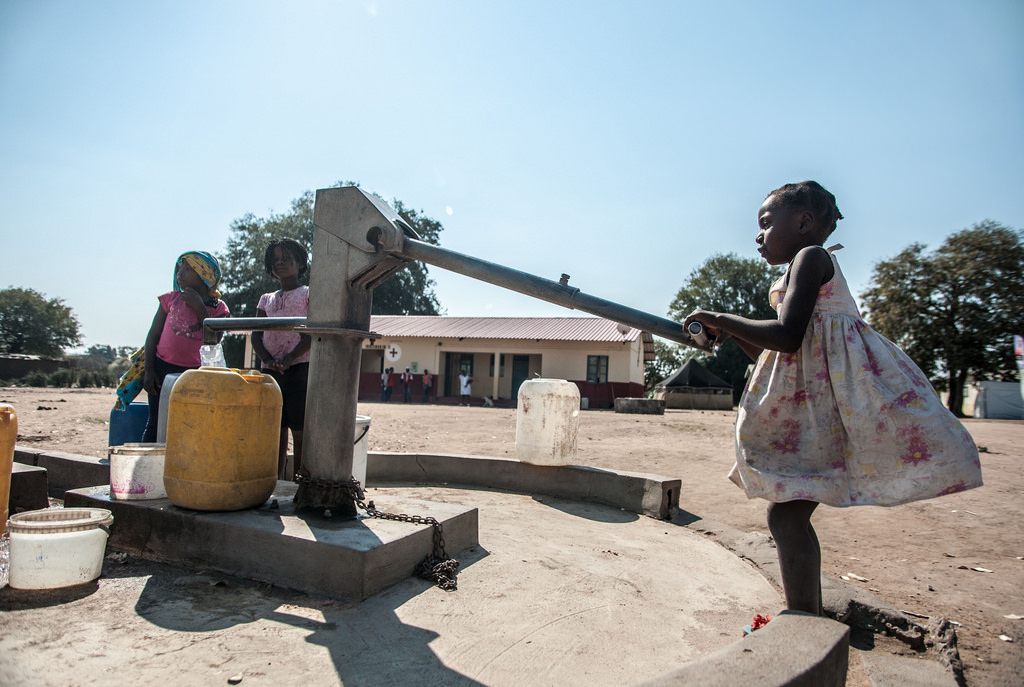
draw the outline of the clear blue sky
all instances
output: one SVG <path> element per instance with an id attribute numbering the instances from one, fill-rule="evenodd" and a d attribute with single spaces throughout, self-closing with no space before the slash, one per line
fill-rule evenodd
<path id="1" fill-rule="evenodd" d="M 184 0 L 167 3 L 3 0 L 0 4 L 0 200 L 4 253 L 0 287 L 26 287 L 66 300 L 80 319 L 85 344 L 141 345 L 161 294 L 170 289 L 173 261 L 185 249 L 223 250 L 234 218 L 285 212 L 300 194 L 347 179 L 443 222 L 442 246 L 556 280 L 564 271 L 583 292 L 662 315 L 692 270 L 718 252 L 754 258 L 755 212 L 766 192 L 788 181 L 815 178 L 835 193 L 846 217 L 834 237 L 847 247 L 839 256 L 856 294 L 868 285 L 873 265 L 917 241 L 934 249 L 950 234 L 988 218 L 1017 229 L 1024 225 L 1024 8 L 1020 0 L 944 2 L 579 2 Z M 439 300 L 450 316 L 563 315 L 573 312 L 432 268 Z"/>

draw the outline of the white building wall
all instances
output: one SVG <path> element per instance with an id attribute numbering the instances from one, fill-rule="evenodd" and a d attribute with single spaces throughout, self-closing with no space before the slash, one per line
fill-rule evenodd
<path id="1" fill-rule="evenodd" d="M 408 366 L 416 373 L 421 373 L 425 367 L 435 374 L 446 375 L 451 372 L 443 369 L 446 353 L 475 353 L 473 394 L 505 398 L 511 398 L 512 357 L 516 355 L 530 356 L 530 375 L 557 379 L 586 380 L 588 355 L 608 355 L 608 382 L 645 383 L 642 341 L 622 343 L 506 340 L 468 339 L 411 339 L 394 337 L 365 343 L 360 370 L 364 372 L 379 372 L 382 366 L 393 367 L 400 373 Z M 494 378 L 490 374 L 490 357 L 493 353 L 497 362 L 500 355 L 505 355 L 505 376 L 498 376 L 500 368 L 496 361 Z"/>

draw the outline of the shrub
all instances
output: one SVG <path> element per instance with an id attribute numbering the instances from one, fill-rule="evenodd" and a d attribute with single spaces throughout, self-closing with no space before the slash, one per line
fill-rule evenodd
<path id="1" fill-rule="evenodd" d="M 33 370 L 23 377 L 23 380 L 26 385 L 32 387 L 43 387 L 47 385 L 48 377 L 46 373 L 40 370 Z"/>
<path id="2" fill-rule="evenodd" d="M 49 375 L 46 380 L 46 385 L 53 387 L 66 387 L 70 386 L 71 380 L 71 375 L 69 371 L 62 369 L 63 370 L 58 370 Z"/>

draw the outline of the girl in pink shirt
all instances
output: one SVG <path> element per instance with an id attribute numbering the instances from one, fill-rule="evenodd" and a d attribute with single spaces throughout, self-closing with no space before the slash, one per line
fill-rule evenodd
<path id="1" fill-rule="evenodd" d="M 283 396 L 282 421 L 279 450 L 279 479 L 292 480 L 301 468 L 302 442 L 311 340 L 309 336 L 292 331 L 257 331 L 252 334 L 253 349 L 262 362 L 262 369 L 277 381 Z M 309 286 L 299 284 L 299 278 L 308 271 L 308 253 L 303 245 L 291 239 L 286 238 L 272 241 L 265 251 L 265 270 L 280 282 L 281 289 L 262 295 L 257 306 L 257 317 L 304 317 L 308 314 Z M 292 435 L 294 462 L 292 474 L 285 473 L 289 429 Z"/>

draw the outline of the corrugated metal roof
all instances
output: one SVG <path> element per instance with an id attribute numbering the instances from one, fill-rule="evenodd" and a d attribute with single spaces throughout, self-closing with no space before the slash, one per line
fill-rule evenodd
<path id="1" fill-rule="evenodd" d="M 649 333 L 602 318 L 588 317 L 460 317 L 438 316 L 372 316 L 371 321 L 371 330 L 383 336 L 413 338 L 445 338 L 609 342 L 618 343 L 642 340 L 644 346 L 645 360 L 653 360 L 653 339 Z"/>

